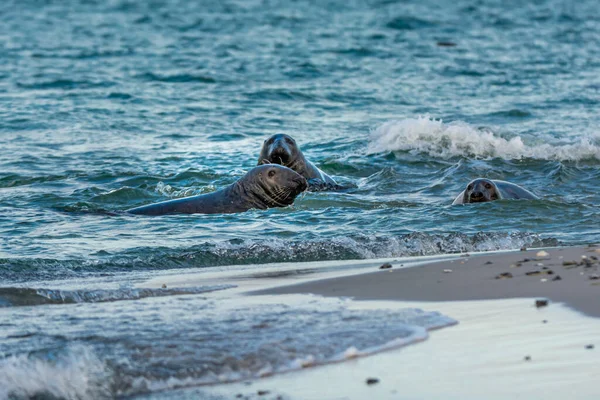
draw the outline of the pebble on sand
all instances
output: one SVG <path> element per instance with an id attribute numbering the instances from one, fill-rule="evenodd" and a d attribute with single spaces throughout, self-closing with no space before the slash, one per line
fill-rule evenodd
<path id="1" fill-rule="evenodd" d="M 548 257 L 549 255 L 549 253 L 543 250 L 542 250 L 536 253 L 537 258 L 538 257 Z"/>
<path id="2" fill-rule="evenodd" d="M 367 385 L 371 385 L 376 384 L 380 381 L 379 380 L 378 378 L 367 378 L 366 383 Z"/>
<path id="3" fill-rule="evenodd" d="M 385 263 L 383 264 L 378 268 L 381 269 L 387 269 L 392 268 L 392 265 L 389 263 Z"/>
<path id="4" fill-rule="evenodd" d="M 549 300 L 547 299 L 536 299 L 535 301 L 535 305 L 538 309 L 539 308 L 543 307 L 548 306 Z"/>

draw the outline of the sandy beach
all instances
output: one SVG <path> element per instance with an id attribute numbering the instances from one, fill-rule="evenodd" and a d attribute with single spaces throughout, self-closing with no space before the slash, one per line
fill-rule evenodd
<path id="1" fill-rule="evenodd" d="M 429 338 L 419 343 L 341 362 L 239 383 L 184 390 L 178 394 L 185 397 L 268 399 L 413 399 L 434 398 L 457 399 L 561 399 L 565 398 L 594 399 L 600 395 L 595 379 L 600 372 L 600 343 L 597 336 L 600 331 L 600 286 L 596 278 L 599 253 L 596 246 L 586 246 L 465 255 L 439 261 L 418 260 L 421 265 L 407 267 L 407 259 L 389 263 L 393 267 L 381 269 L 374 263 L 362 262 L 345 272 L 339 270 L 310 274 L 293 274 L 285 271 L 280 275 L 267 272 L 260 278 L 254 276 L 252 287 L 244 285 L 246 293 L 265 301 L 285 301 L 285 296 L 310 293 L 316 296 L 353 297 L 355 309 L 414 308 L 438 311 L 457 320 L 457 325 L 429 332 Z M 172 277 L 174 283 L 201 278 Z M 268 286 L 269 288 L 247 292 L 253 287 Z M 267 281 L 277 276 L 277 284 Z"/>

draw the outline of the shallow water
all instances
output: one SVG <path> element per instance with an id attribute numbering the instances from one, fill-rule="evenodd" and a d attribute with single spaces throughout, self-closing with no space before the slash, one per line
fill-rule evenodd
<path id="1" fill-rule="evenodd" d="M 35 282 L 45 281 L 44 290 L 60 290 L 57 279 L 100 279 L 99 284 L 78 286 L 76 296 L 118 299 L 114 281 L 130 290 L 136 276 L 150 271 L 258 263 L 411 256 L 599 241 L 600 113 L 600 19 L 596 2 L 539 1 L 531 3 L 493 1 L 262 1 L 190 2 L 177 0 L 148 2 L 77 0 L 67 2 L 10 0 L 0 4 L 0 265 L 0 281 L 7 292 L 0 305 L 14 303 L 14 287 L 39 289 Z M 342 193 L 306 193 L 289 208 L 230 215 L 193 215 L 150 218 L 113 213 L 142 204 L 211 191 L 233 182 L 256 164 L 262 140 L 280 131 L 296 138 L 308 158 L 341 183 L 358 186 Z M 449 205 L 469 180 L 481 176 L 512 181 L 530 189 L 542 199 L 534 201 L 504 201 L 466 206 Z M 165 301 L 178 295 L 155 298 L 152 294 L 131 302 Z M 16 302 L 40 299 L 27 290 Z"/>

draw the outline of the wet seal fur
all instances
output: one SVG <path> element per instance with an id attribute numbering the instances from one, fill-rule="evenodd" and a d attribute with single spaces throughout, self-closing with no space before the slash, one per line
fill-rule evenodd
<path id="1" fill-rule="evenodd" d="M 296 142 L 291 136 L 284 134 L 276 134 L 265 140 L 261 149 L 258 161 L 258 165 L 265 164 L 277 164 L 285 166 L 295 171 L 308 180 L 309 184 L 309 190 L 336 190 L 342 188 L 328 175 L 322 171 L 309 161 L 305 157 Z"/>
<path id="2" fill-rule="evenodd" d="M 252 209 L 264 209 L 276 207 L 285 207 L 292 204 L 297 196 L 307 188 L 307 181 L 303 176 L 284 166 L 270 164 L 253 168 L 244 176 L 234 183 L 222 189 L 212 193 L 194 196 L 147 205 L 127 210 L 128 213 L 146 215 L 160 215 L 182 213 L 188 214 L 197 213 L 207 214 L 243 212 Z"/>
<path id="3" fill-rule="evenodd" d="M 494 180 L 479 178 L 470 182 L 467 186 L 465 190 L 458 195 L 452 204 L 454 205 L 459 204 L 485 202 L 503 199 L 538 199 L 538 197 L 529 191 L 515 184 L 500 180 Z"/>

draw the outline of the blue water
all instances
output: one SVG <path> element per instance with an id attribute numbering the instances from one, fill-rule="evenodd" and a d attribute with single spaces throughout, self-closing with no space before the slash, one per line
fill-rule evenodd
<path id="1" fill-rule="evenodd" d="M 8 0 L 0 3 L 0 280 L 3 287 L 51 287 L 54 280 L 106 278 L 127 283 L 133 274 L 158 270 L 240 264 L 406 256 L 594 242 L 600 241 L 600 16 L 598 2 L 457 0 L 382 1 L 185 1 Z M 256 163 L 263 139 L 278 132 L 294 136 L 309 159 L 341 183 L 358 186 L 342 193 L 306 193 L 292 207 L 230 215 L 181 215 L 150 218 L 113 213 L 138 205 L 213 191 L 238 179 Z M 464 206 L 450 206 L 469 180 L 481 176 L 515 182 L 538 194 L 540 201 L 504 201 Z M 19 354 L 18 346 L 5 354 Z"/>

